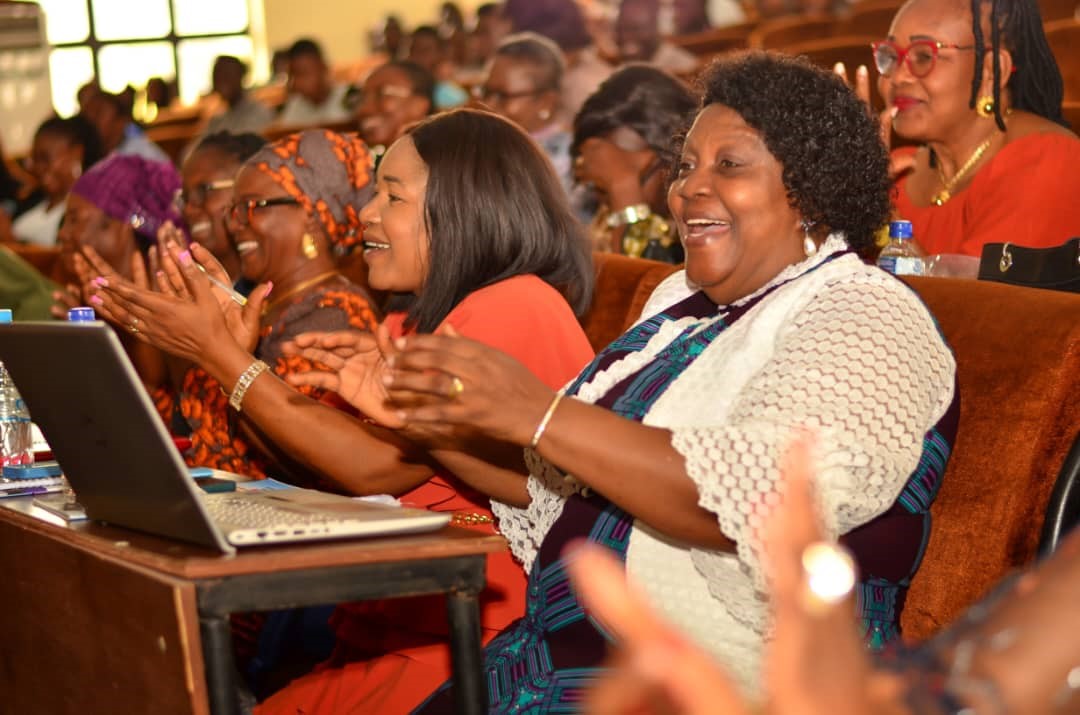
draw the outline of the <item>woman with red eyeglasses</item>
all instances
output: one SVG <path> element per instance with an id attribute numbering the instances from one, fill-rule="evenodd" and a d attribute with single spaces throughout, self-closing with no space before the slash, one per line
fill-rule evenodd
<path id="1" fill-rule="evenodd" d="M 1034 0 L 910 0 L 895 15 L 888 40 L 873 45 L 880 92 L 887 104 L 884 120 L 897 135 L 922 144 L 917 148 L 905 147 L 894 152 L 893 167 L 899 170 L 894 201 L 896 215 L 913 222 L 915 237 L 928 254 L 951 253 L 979 256 L 985 243 L 1006 243 L 1035 247 L 1057 246 L 1080 233 L 1080 142 L 1062 117 L 1062 78 L 1042 29 L 1042 20 Z"/>

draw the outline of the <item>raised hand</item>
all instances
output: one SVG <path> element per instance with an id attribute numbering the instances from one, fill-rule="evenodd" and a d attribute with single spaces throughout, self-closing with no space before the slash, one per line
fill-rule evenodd
<path id="1" fill-rule="evenodd" d="M 191 300 L 139 287 L 127 281 L 100 278 L 95 281 L 97 292 L 91 301 L 137 337 L 169 353 L 202 365 L 213 359 L 218 349 L 227 346 L 232 336 L 207 276 L 197 268 L 190 252 L 184 250 L 171 255 L 178 265 L 186 290 L 191 296 Z M 266 286 L 258 286 L 243 311 L 241 318 L 247 326 L 257 325 L 266 292 Z"/>
<path id="2" fill-rule="evenodd" d="M 302 334 L 282 346 L 286 354 L 300 356 L 312 362 L 316 368 L 310 371 L 290 374 L 285 379 L 294 386 L 310 386 L 325 389 L 336 393 L 367 416 L 386 427 L 397 429 L 404 426 L 396 408 L 387 403 L 388 394 L 385 382 L 388 375 L 388 360 L 398 352 L 391 342 L 388 328 L 384 324 L 379 326 L 374 334 L 359 331 L 311 332 Z"/>

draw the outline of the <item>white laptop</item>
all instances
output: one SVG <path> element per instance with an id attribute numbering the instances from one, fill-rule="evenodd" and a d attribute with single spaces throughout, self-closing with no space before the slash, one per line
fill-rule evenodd
<path id="1" fill-rule="evenodd" d="M 10 372 L 34 420 L 38 424 L 89 518 L 210 547 L 231 554 L 236 546 L 435 531 L 450 521 L 450 514 L 385 505 L 317 491 L 296 488 L 205 494 L 195 483 L 114 332 L 104 323 L 29 322 L 0 325 L 0 359 Z"/>

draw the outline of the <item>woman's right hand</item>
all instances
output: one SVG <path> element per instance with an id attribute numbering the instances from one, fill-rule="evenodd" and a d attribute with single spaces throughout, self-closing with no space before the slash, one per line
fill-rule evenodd
<path id="1" fill-rule="evenodd" d="M 374 334 L 359 331 L 315 332 L 303 333 L 282 346 L 286 355 L 295 355 L 311 361 L 317 368 L 306 372 L 290 373 L 285 380 L 295 386 L 310 386 L 335 392 L 369 418 L 388 428 L 398 429 L 405 425 L 395 409 L 387 406 L 388 393 L 384 380 L 388 370 L 387 358 L 396 353 L 387 326 L 383 324 L 378 326 Z"/>

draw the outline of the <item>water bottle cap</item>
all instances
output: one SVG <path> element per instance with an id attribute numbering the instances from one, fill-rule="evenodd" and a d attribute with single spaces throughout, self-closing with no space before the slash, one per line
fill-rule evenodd
<path id="1" fill-rule="evenodd" d="M 0 309 L 0 324 L 13 323 L 12 309 Z"/>
<path id="2" fill-rule="evenodd" d="M 892 238 L 911 239 L 913 235 L 912 225 L 910 221 L 904 220 L 891 221 L 889 225 L 889 237 Z"/>
<path id="3" fill-rule="evenodd" d="M 84 322 L 96 320 L 96 316 L 93 308 L 89 307 L 77 307 L 69 309 L 67 316 L 68 321 L 73 322 Z"/>

